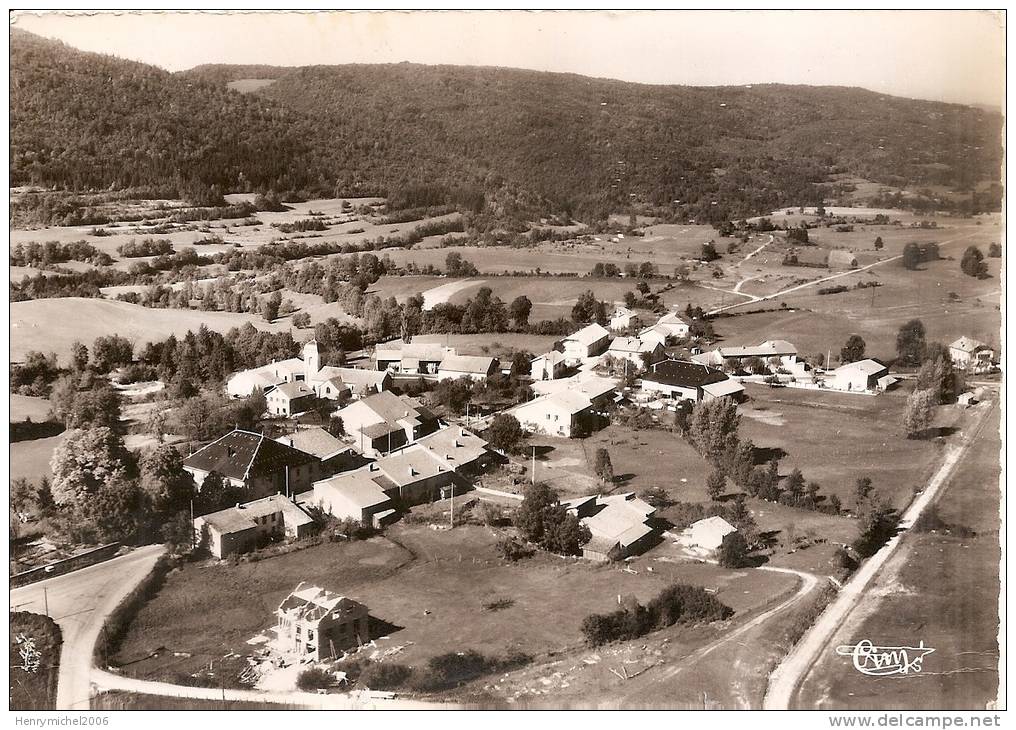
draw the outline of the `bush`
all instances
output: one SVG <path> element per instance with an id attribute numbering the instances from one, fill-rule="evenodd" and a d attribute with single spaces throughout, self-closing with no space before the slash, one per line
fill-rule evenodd
<path id="1" fill-rule="evenodd" d="M 321 689 L 326 689 L 332 685 L 333 681 L 333 677 L 332 673 L 322 668 L 316 667 L 311 667 L 299 673 L 296 683 L 297 688 L 303 691 L 315 691 Z"/>
<path id="2" fill-rule="evenodd" d="M 502 558 L 510 562 L 513 562 L 530 557 L 534 554 L 534 550 L 530 547 L 512 536 L 505 536 L 498 541 L 497 545 L 497 549 Z"/>
<path id="3" fill-rule="evenodd" d="M 372 662 L 365 667 L 359 675 L 358 680 L 359 684 L 370 689 L 385 691 L 397 689 L 405 685 L 412 675 L 412 670 L 407 666 L 395 663 Z"/>
<path id="4" fill-rule="evenodd" d="M 699 587 L 682 584 L 675 584 L 665 589 L 645 606 L 640 605 L 635 599 L 629 598 L 621 609 L 607 614 L 591 614 L 582 621 L 581 630 L 587 642 L 592 646 L 599 646 L 613 641 L 634 639 L 650 632 L 678 624 L 692 624 L 726 619 L 733 614 L 733 610 Z"/>
<path id="5" fill-rule="evenodd" d="M 474 650 L 468 650 L 463 652 L 451 652 L 430 658 L 426 667 L 420 671 L 414 682 L 414 686 L 423 691 L 439 691 L 454 688 L 479 677 L 493 673 L 499 673 L 519 668 L 531 662 L 532 657 L 523 653 L 513 651 L 502 657 L 487 656 Z"/>

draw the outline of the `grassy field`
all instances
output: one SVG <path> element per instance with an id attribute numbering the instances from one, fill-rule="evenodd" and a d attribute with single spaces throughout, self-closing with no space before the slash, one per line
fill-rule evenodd
<path id="1" fill-rule="evenodd" d="M 52 437 L 16 442 L 9 444 L 10 471 L 10 479 L 16 479 L 22 477 L 37 483 L 44 476 L 52 476 L 50 461 L 54 451 L 64 438 L 64 433 Z"/>
<path id="2" fill-rule="evenodd" d="M 9 676 L 9 709 L 21 711 L 30 710 L 56 710 L 57 677 L 62 639 L 60 629 L 53 620 L 45 616 L 24 612 L 10 613 L 9 624 L 10 631 Z M 38 666 L 32 670 L 27 669 L 21 651 L 27 647 L 16 642 L 17 637 L 24 637 L 32 641 L 37 654 Z"/>
<path id="3" fill-rule="evenodd" d="M 269 324 L 259 316 L 219 312 L 147 308 L 122 302 L 87 298 L 54 298 L 10 303 L 11 355 L 12 361 L 22 361 L 28 351 L 54 352 L 65 365 L 74 341 L 80 341 L 90 346 L 96 337 L 113 334 L 118 334 L 132 340 L 137 348 L 148 342 L 161 340 L 173 334 L 179 337 L 205 324 L 211 330 L 223 332 L 250 322 L 259 329 L 279 331 L 290 328 L 287 320 Z"/>
<path id="4" fill-rule="evenodd" d="M 170 575 L 163 590 L 137 615 L 118 658 L 130 674 L 147 678 L 192 671 L 229 652 L 249 653 L 246 640 L 274 624 L 273 613 L 278 603 L 301 579 L 365 602 L 372 615 L 393 625 L 386 639 L 378 639 L 379 648 L 404 647 L 393 660 L 415 666 L 445 652 L 472 649 L 497 655 L 514 648 L 544 659 L 551 652 L 581 648 L 580 621 L 589 613 L 611 610 L 619 592 L 647 600 L 672 582 L 679 581 L 715 588 L 717 597 L 741 613 L 756 608 L 793 583 L 785 576 L 726 570 L 706 564 L 680 564 L 653 560 L 652 552 L 632 564 L 635 572 L 542 554 L 516 564 L 504 564 L 496 554 L 497 533 L 489 528 L 468 526 L 438 533 L 425 526 L 400 525 L 388 530 L 389 537 L 353 544 L 329 544 L 241 566 L 190 565 Z M 510 605 L 495 612 L 483 605 L 507 597 Z M 172 652 L 189 652 L 192 657 L 174 657 Z M 143 659 L 158 648 L 160 658 Z"/>
<path id="5" fill-rule="evenodd" d="M 872 589 L 867 605 L 862 604 L 835 640 L 855 641 L 865 637 L 877 645 L 912 645 L 921 640 L 936 651 L 926 657 L 922 672 L 881 678 L 866 677 L 853 670 L 847 658 L 830 654 L 820 661 L 801 689 L 799 707 L 830 709 L 845 707 L 871 709 L 983 710 L 998 692 L 999 568 L 999 457 L 998 410 L 995 406 L 978 439 L 957 466 L 950 484 L 938 500 L 937 508 L 944 522 L 974 530 L 975 536 L 963 537 L 941 533 L 908 533 L 901 550 L 883 570 Z M 978 408 L 993 408 L 987 403 Z"/>
<path id="6" fill-rule="evenodd" d="M 800 468 L 806 480 L 819 482 L 822 494 L 839 496 L 845 507 L 850 505 L 856 478 L 869 476 L 877 489 L 900 507 L 911 501 L 913 487 L 924 484 L 937 466 L 940 446 L 936 440 L 912 440 L 905 437 L 901 422 L 909 385 L 878 396 L 866 396 L 787 388 L 776 389 L 748 383 L 747 390 L 752 399 L 750 409 L 742 409 L 741 436 L 751 438 L 757 447 L 787 452 L 780 462 L 780 473 L 787 476 L 794 467 Z M 955 406 L 940 407 L 940 423 L 945 426 L 955 414 Z"/>
<path id="7" fill-rule="evenodd" d="M 37 423 L 46 421 L 49 416 L 51 406 L 47 398 L 27 396 L 11 393 L 10 398 L 10 423 L 24 421 L 29 419 Z"/>

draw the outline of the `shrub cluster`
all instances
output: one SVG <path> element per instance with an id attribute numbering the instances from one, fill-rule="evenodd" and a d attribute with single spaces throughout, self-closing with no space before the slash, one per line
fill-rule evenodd
<path id="1" fill-rule="evenodd" d="M 644 607 L 631 597 L 619 610 L 604 614 L 591 614 L 582 621 L 581 630 L 587 642 L 592 646 L 599 646 L 613 641 L 634 639 L 651 632 L 677 624 L 691 624 L 723 620 L 733 615 L 733 610 L 699 587 L 682 584 L 675 584 L 665 589 Z"/>

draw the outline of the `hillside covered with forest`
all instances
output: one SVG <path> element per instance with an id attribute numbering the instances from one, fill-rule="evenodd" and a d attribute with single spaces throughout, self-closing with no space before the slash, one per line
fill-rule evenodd
<path id="1" fill-rule="evenodd" d="M 706 88 L 644 85 L 563 74 L 483 67 L 358 65 L 293 68 L 206 65 L 175 75 L 147 65 L 83 52 L 21 32 L 11 32 L 11 181 L 72 189 L 176 186 L 184 197 L 196 198 L 195 191 L 274 191 L 295 196 L 388 194 L 406 206 L 459 204 L 506 216 L 561 212 L 589 218 L 634 208 L 711 221 L 731 219 L 788 205 L 815 203 L 836 190 L 825 184 L 836 174 L 847 174 L 898 188 L 944 187 L 961 193 L 999 176 L 1001 115 L 977 108 L 892 97 L 856 88 L 769 86 Z M 229 82 L 254 78 L 275 80 L 246 95 L 227 88 Z"/>

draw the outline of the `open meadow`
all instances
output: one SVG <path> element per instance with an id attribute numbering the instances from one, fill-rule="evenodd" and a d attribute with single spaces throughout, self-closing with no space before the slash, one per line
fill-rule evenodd
<path id="1" fill-rule="evenodd" d="M 950 482 L 934 507 L 943 524 L 934 532 L 908 532 L 897 555 L 888 563 L 871 587 L 868 602 L 855 612 L 834 638 L 832 644 L 854 643 L 864 637 L 879 646 L 916 645 L 919 641 L 936 650 L 925 658 L 921 673 L 869 678 L 852 669 L 849 658 L 827 652 L 808 676 L 797 699 L 797 706 L 810 708 L 907 709 L 918 704 L 921 708 L 947 710 L 982 710 L 996 697 L 998 687 L 999 629 L 999 407 L 990 401 L 975 408 L 993 410 L 971 448 L 958 464 Z"/>
<path id="2" fill-rule="evenodd" d="M 496 554 L 497 533 L 488 527 L 466 526 L 443 532 L 408 524 L 391 527 L 384 537 L 353 543 L 327 543 L 288 554 L 233 566 L 226 564 L 190 564 L 170 574 L 165 585 L 135 619 L 117 659 L 130 675 L 148 678 L 175 676 L 196 671 L 213 659 L 232 653 L 247 654 L 253 649 L 245 642 L 274 624 L 274 608 L 295 587 L 296 577 L 366 603 L 372 616 L 389 624 L 375 639 L 379 650 L 401 647 L 388 661 L 418 666 L 434 655 L 471 649 L 499 657 L 513 650 L 531 654 L 537 667 L 561 652 L 584 651 L 579 625 L 588 613 L 609 611 L 617 605 L 617 594 L 632 594 L 644 602 L 675 581 L 708 587 L 740 615 L 754 611 L 794 585 L 792 579 L 778 574 L 724 570 L 711 565 L 654 561 L 652 551 L 638 560 L 633 573 L 580 560 L 540 554 L 516 564 L 506 563 Z M 652 636 L 680 642 L 684 629 L 675 626 Z M 240 602 L 231 599 L 241 585 L 246 599 Z M 694 635 L 702 638 L 716 632 L 697 628 Z"/>

